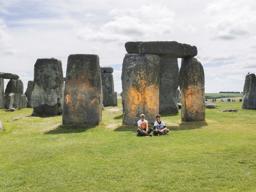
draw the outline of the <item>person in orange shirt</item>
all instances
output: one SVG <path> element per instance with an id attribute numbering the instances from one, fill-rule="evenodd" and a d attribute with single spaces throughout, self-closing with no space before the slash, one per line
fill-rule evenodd
<path id="1" fill-rule="evenodd" d="M 138 128 L 137 131 L 137 136 L 152 136 L 151 131 L 152 133 L 152 129 L 149 128 L 148 122 L 145 118 L 145 115 L 143 114 L 140 115 L 140 119 L 137 123 Z"/>

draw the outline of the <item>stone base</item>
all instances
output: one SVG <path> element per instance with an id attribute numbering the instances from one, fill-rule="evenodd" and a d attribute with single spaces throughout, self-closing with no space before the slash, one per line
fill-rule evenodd
<path id="1" fill-rule="evenodd" d="M 45 105 L 43 105 L 36 107 L 33 108 L 33 112 L 32 116 L 46 117 L 53 116 L 61 115 L 62 113 L 62 109 L 60 104 L 57 104 L 53 106 Z"/>

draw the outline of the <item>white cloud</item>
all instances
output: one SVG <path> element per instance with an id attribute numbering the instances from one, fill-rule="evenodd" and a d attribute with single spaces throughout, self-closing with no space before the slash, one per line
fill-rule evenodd
<path id="1" fill-rule="evenodd" d="M 210 22 L 209 26 L 213 33 L 214 37 L 219 39 L 226 40 L 233 40 L 239 38 L 245 38 L 251 35 L 256 32 L 255 28 L 256 16 L 255 12 L 256 4 L 254 0 L 235 0 L 237 1 L 229 0 L 217 0 L 210 4 L 209 5 L 206 11 L 206 13 L 209 18 Z M 253 28 L 253 31 L 250 30 Z"/>
<path id="2" fill-rule="evenodd" d="M 138 8 L 132 9 L 115 9 L 110 12 L 110 16 L 109 21 L 102 25 L 97 27 L 89 25 L 85 26 L 79 33 L 79 37 L 84 39 L 93 41 L 112 42 L 124 42 L 130 40 L 141 40 L 160 39 L 164 39 L 165 36 L 173 31 L 173 27 L 175 26 L 174 19 L 175 14 L 169 9 L 163 6 L 155 5 L 146 5 Z"/>

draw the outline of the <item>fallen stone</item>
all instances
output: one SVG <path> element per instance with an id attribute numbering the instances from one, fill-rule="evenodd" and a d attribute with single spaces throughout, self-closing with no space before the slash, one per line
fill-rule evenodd
<path id="1" fill-rule="evenodd" d="M 25 94 L 27 98 L 27 107 L 30 108 L 32 107 L 31 99 L 33 88 L 33 81 L 28 81 L 27 88 Z"/>
<path id="2" fill-rule="evenodd" d="M 0 109 L 3 108 L 4 108 L 4 79 L 2 78 L 0 78 Z"/>
<path id="3" fill-rule="evenodd" d="M 4 73 L 0 72 L 0 78 L 7 79 L 11 79 L 18 80 L 19 78 L 19 76 L 15 74 L 9 73 Z"/>
<path id="4" fill-rule="evenodd" d="M 160 114 L 177 114 L 178 112 L 178 105 L 177 107 L 178 99 L 178 94 L 177 96 L 178 86 L 179 70 L 177 58 L 175 58 L 167 56 L 161 56 L 160 59 Z"/>
<path id="5" fill-rule="evenodd" d="M 243 101 L 242 108 L 245 109 L 256 109 L 256 78 L 255 74 L 248 74 L 246 77 L 244 86 L 243 95 Z"/>
<path id="6" fill-rule="evenodd" d="M 56 59 L 52 58 L 53 59 L 38 59 L 35 64 L 34 69 L 34 83 L 32 92 L 31 97 L 31 104 L 33 107 L 33 116 L 53 116 L 62 114 L 63 91 L 64 82 L 63 77 L 62 65 L 60 61 Z"/>
<path id="7" fill-rule="evenodd" d="M 216 108 L 216 104 L 207 102 L 205 104 L 206 108 L 211 109 L 215 109 Z"/>
<path id="8" fill-rule="evenodd" d="M 221 111 L 223 112 L 238 112 L 238 110 L 236 109 L 227 109 L 225 110 Z"/>
<path id="9" fill-rule="evenodd" d="M 97 125 L 101 121 L 102 115 L 102 92 L 101 71 L 99 63 L 99 57 L 96 55 L 83 55 L 70 55 L 68 59 L 65 88 L 64 97 L 64 106 L 62 120 L 63 118 L 63 125 L 92 126 Z"/>
<path id="10" fill-rule="evenodd" d="M 124 112 L 123 119 L 123 124 L 128 125 L 135 125 L 141 113 L 144 113 L 149 123 L 154 123 L 155 115 L 159 113 L 159 85 L 160 77 L 159 79 L 160 65 L 160 60 L 159 56 L 146 54 L 145 55 L 137 54 L 126 54 L 123 62 L 122 75 L 122 86 L 123 90 L 122 94 L 123 112 Z"/>
<path id="11" fill-rule="evenodd" d="M 193 57 L 197 55 L 197 47 L 186 44 L 179 43 L 175 41 L 153 41 L 151 42 L 127 42 L 125 45 L 126 49 L 128 53 L 147 54 L 167 55 L 172 56 L 170 57 L 180 58 Z"/>
<path id="12" fill-rule="evenodd" d="M 205 119 L 205 89 L 204 70 L 202 65 L 197 59 L 193 58 L 186 58 L 182 60 L 182 63 L 180 71 L 180 75 L 179 82 L 180 80 L 181 98 L 182 104 L 181 113 L 182 121 L 204 121 Z"/>
<path id="13" fill-rule="evenodd" d="M 117 102 L 117 96 L 114 91 L 114 87 L 113 74 L 113 68 L 109 67 L 104 67 L 102 68 L 101 69 L 102 86 L 103 94 L 103 106 L 116 106 Z"/>

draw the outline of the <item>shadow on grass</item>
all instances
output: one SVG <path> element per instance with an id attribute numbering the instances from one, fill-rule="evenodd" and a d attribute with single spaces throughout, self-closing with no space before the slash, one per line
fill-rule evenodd
<path id="1" fill-rule="evenodd" d="M 123 118 L 123 114 L 120 115 L 113 118 L 116 120 L 118 120 Z"/>
<path id="2" fill-rule="evenodd" d="M 137 128 L 138 127 L 134 126 L 123 125 L 115 129 L 115 131 L 118 131 L 123 132 L 121 131 L 128 132 L 126 131 L 136 132 Z"/>
<path id="3" fill-rule="evenodd" d="M 199 122 L 183 122 L 179 124 L 176 126 L 168 126 L 168 128 L 172 131 L 180 131 L 185 130 L 198 129 L 208 126 L 207 122 L 203 121 Z"/>
<path id="4" fill-rule="evenodd" d="M 67 126 L 61 125 L 56 128 L 47 132 L 44 133 L 47 134 L 64 134 L 75 133 L 79 133 L 84 132 L 92 128 L 94 128 L 97 126 L 86 126 L 82 125 L 78 126 L 71 125 Z"/>
<path id="5" fill-rule="evenodd" d="M 184 130 L 199 129 L 203 127 L 208 126 L 207 122 L 183 122 L 179 124 L 176 125 L 178 126 L 168 126 L 168 128 L 172 131 L 180 131 Z M 138 127 L 134 126 L 123 125 L 115 129 L 115 131 L 125 131 L 136 132 L 137 128 Z M 151 125 L 150 127 L 152 127 Z"/>

